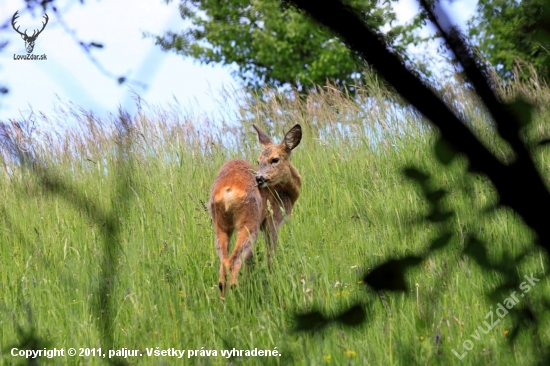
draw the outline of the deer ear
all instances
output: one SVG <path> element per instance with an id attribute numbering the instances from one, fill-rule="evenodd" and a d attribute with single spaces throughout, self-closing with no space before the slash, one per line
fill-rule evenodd
<path id="1" fill-rule="evenodd" d="M 288 150 L 292 150 L 299 145 L 300 142 L 302 137 L 302 131 L 301 127 L 298 123 L 292 129 L 287 132 L 284 138 L 283 142 L 285 146 Z"/>
<path id="2" fill-rule="evenodd" d="M 271 139 L 259 128 L 255 125 L 253 125 L 253 126 L 256 131 L 258 135 L 258 139 L 260 143 L 260 144 L 264 146 L 272 143 Z"/>

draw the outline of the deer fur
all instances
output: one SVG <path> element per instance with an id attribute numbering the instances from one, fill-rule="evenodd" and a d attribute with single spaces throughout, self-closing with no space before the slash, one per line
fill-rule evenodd
<path id="1" fill-rule="evenodd" d="M 221 167 L 214 182 L 209 203 L 209 207 L 215 230 L 215 246 L 220 260 L 219 285 L 222 299 L 225 295 L 227 274 L 230 275 L 230 289 L 237 285 L 237 278 L 243 262 L 253 258 L 253 246 L 257 240 L 260 229 L 264 234 L 267 244 L 267 261 L 270 266 L 270 252 L 276 250 L 277 240 L 277 232 L 286 217 L 290 216 L 294 205 L 300 194 L 301 176 L 290 161 L 291 151 L 300 143 L 302 135 L 301 126 L 297 124 L 288 131 L 280 144 L 273 143 L 269 137 L 257 126 L 253 125 L 263 149 L 258 159 L 258 170 L 254 174 L 254 167 L 246 161 L 237 159 L 228 161 Z M 229 255 L 231 235 L 236 232 L 234 251 Z"/>

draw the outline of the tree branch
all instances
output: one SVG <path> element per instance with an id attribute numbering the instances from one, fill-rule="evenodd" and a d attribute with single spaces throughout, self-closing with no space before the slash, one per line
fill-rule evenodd
<path id="1" fill-rule="evenodd" d="M 442 136 L 452 147 L 467 156 L 471 170 L 486 174 L 497 190 L 500 197 L 500 204 L 510 207 L 520 215 L 528 226 L 538 233 L 539 244 L 550 252 L 550 230 L 548 212 L 550 205 L 550 196 L 528 152 L 519 139 L 519 126 L 512 115 L 498 102 L 487 81 L 473 63 L 464 65 L 473 84 L 480 92 L 480 96 L 494 118 L 499 132 L 512 146 L 516 153 L 517 160 L 509 165 L 505 165 L 490 152 L 440 98 L 409 71 L 384 45 L 380 38 L 359 19 L 353 10 L 336 0 L 328 0 L 321 3 L 313 0 L 285 0 L 308 13 L 319 22 L 339 34 L 349 47 L 359 53 L 370 64 L 407 100 L 414 106 L 438 128 Z M 459 57 L 458 61 L 466 64 L 465 58 Z"/>

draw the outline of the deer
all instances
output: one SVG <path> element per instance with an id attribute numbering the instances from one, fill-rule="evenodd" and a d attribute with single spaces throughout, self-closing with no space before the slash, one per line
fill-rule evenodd
<path id="1" fill-rule="evenodd" d="M 290 162 L 291 151 L 298 146 L 302 137 L 301 125 L 297 124 L 285 134 L 282 143 L 275 144 L 261 129 L 254 125 L 259 142 L 263 149 L 258 159 L 258 167 L 256 172 L 251 164 L 245 160 L 235 159 L 225 162 L 220 169 L 214 181 L 209 202 L 209 208 L 215 231 L 215 246 L 220 262 L 218 286 L 223 300 L 225 296 L 227 274 L 230 278 L 229 283 L 232 290 L 238 283 L 238 275 L 244 261 L 249 272 L 248 262 L 253 258 L 253 247 L 261 230 L 267 245 L 266 255 L 268 266 L 271 267 L 271 254 L 276 248 L 279 228 L 285 219 L 290 217 L 294 205 L 300 194 L 302 179 L 298 171 Z M 233 252 L 229 256 L 230 242 L 233 232 L 236 232 Z"/>
<path id="2" fill-rule="evenodd" d="M 44 29 L 48 23 L 49 18 L 47 14 L 44 15 L 45 22 L 42 23 L 42 29 L 39 30 L 35 29 L 30 37 L 27 33 L 27 30 L 23 33 L 19 31 L 20 26 L 16 26 L 16 19 L 19 18 L 18 11 L 16 11 L 13 16 L 11 23 L 14 30 L 19 34 L 20 34 L 25 43 L 25 47 L 28 54 L 32 53 L 34 48 L 35 42 L 37 38 L 41 33 Z"/>

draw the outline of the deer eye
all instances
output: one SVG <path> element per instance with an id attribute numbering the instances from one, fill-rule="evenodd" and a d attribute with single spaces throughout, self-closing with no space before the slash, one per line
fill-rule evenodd
<path id="1" fill-rule="evenodd" d="M 274 158 L 271 160 L 271 164 L 275 164 L 279 162 L 279 158 Z"/>

